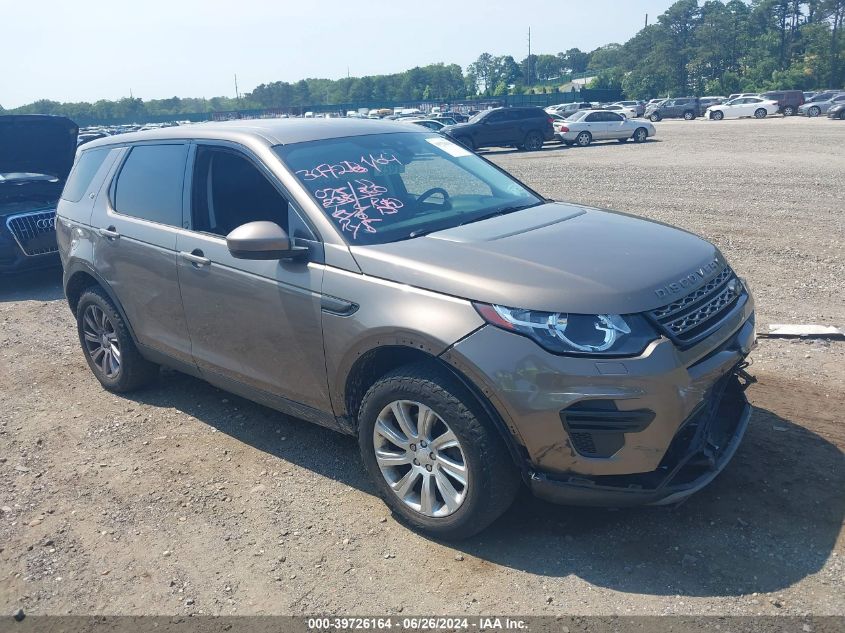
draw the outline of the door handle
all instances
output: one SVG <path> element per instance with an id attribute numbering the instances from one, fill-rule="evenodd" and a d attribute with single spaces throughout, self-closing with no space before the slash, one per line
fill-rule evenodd
<path id="1" fill-rule="evenodd" d="M 107 228 L 101 228 L 97 230 L 99 235 L 108 239 L 117 239 L 121 236 L 114 226 L 110 226 Z"/>
<path id="2" fill-rule="evenodd" d="M 179 252 L 179 256 L 183 259 L 190 262 L 197 267 L 208 266 L 212 261 L 204 256 L 203 251 L 199 249 L 196 249 L 191 252 Z"/>

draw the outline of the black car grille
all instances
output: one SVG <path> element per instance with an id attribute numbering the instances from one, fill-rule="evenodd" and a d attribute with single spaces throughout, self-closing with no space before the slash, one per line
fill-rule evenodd
<path id="1" fill-rule="evenodd" d="M 682 344 L 691 344 L 709 333 L 710 328 L 717 324 L 727 312 L 745 292 L 742 284 L 730 268 L 726 266 L 719 274 L 700 288 L 664 306 L 649 312 L 649 315 L 670 338 Z"/>
<path id="2" fill-rule="evenodd" d="M 32 256 L 53 253 L 58 251 L 55 236 L 55 210 L 43 211 L 19 214 L 11 216 L 6 220 L 7 227 L 26 256 Z"/>

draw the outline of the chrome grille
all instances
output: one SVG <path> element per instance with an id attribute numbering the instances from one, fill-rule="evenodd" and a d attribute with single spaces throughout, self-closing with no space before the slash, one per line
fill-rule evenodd
<path id="1" fill-rule="evenodd" d="M 742 284 L 730 268 L 726 266 L 719 274 L 700 288 L 666 305 L 652 311 L 649 314 L 670 337 L 682 343 L 692 343 L 698 338 L 708 333 L 708 331 L 744 293 Z"/>
<path id="2" fill-rule="evenodd" d="M 14 215 L 7 218 L 6 224 L 24 254 L 28 256 L 42 255 L 57 252 L 57 246 L 55 238 L 55 210 L 51 209 Z"/>

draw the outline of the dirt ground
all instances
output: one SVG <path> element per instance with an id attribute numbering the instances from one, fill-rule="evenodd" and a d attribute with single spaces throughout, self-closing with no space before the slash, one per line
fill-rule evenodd
<path id="1" fill-rule="evenodd" d="M 164 372 L 157 387 L 121 398 L 101 389 L 84 362 L 56 271 L 0 281 L 0 615 L 22 608 L 28 614 L 492 614 L 734 614 L 845 615 L 844 469 L 845 342 L 762 340 L 752 359 L 759 382 L 748 391 L 755 408 L 747 437 L 727 470 L 709 487 L 678 507 L 616 511 L 552 506 L 523 495 L 500 521 L 477 537 L 457 545 L 435 542 L 407 530 L 392 518 L 364 474 L 354 440 L 265 409 L 178 373 Z M 843 228 L 845 197 L 845 122 L 776 118 L 762 121 L 668 122 L 657 124 L 658 138 L 642 145 L 607 143 L 587 148 L 549 147 L 538 153 L 488 152 L 488 156 L 548 196 L 618 209 L 682 226 L 713 240 L 750 283 L 758 300 L 758 330 L 773 322 L 817 322 L 845 326 Z"/>

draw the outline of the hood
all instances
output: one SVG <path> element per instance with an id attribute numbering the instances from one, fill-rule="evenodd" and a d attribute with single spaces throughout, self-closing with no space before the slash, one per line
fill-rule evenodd
<path id="1" fill-rule="evenodd" d="M 0 173 L 19 172 L 41 173 L 56 176 L 62 181 L 66 179 L 73 164 L 77 145 L 78 126 L 66 117 L 43 115 L 9 115 L 0 117 Z"/>
<path id="2" fill-rule="evenodd" d="M 705 240 L 679 229 L 619 213 L 560 203 L 548 204 L 407 240 L 380 245 L 350 247 L 363 273 L 462 298 L 507 306 L 557 312 L 626 314 L 647 311 L 667 304 L 673 296 L 672 284 L 688 292 L 707 282 L 725 263 L 717 249 Z"/>

